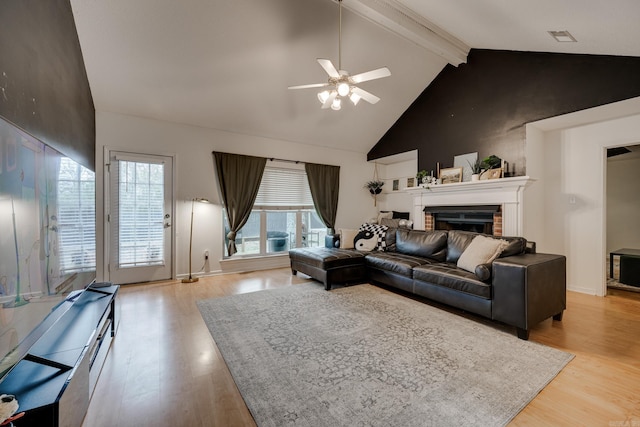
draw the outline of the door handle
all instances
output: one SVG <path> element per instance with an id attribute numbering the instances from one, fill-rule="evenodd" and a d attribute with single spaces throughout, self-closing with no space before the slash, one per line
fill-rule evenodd
<path id="1" fill-rule="evenodd" d="M 171 227 L 171 223 L 167 222 L 164 224 L 164 228 L 168 228 Z"/>

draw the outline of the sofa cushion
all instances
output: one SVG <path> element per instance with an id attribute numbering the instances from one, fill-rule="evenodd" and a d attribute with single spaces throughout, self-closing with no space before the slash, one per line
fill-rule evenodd
<path id="1" fill-rule="evenodd" d="M 526 250 L 527 244 L 527 239 L 520 237 L 502 237 L 500 238 L 508 242 L 508 244 L 503 250 L 499 257 L 501 258 L 516 255 L 524 254 Z"/>
<path id="2" fill-rule="evenodd" d="M 377 268 L 381 270 L 389 271 L 409 277 L 412 277 L 412 268 L 432 262 L 428 259 L 420 257 L 391 252 L 371 252 L 365 256 L 365 264 L 369 267 Z"/>
<path id="3" fill-rule="evenodd" d="M 339 247 L 343 249 L 350 249 L 354 248 L 354 239 L 359 231 L 354 229 L 339 229 L 338 232 L 340 236 L 339 243 Z"/>
<path id="4" fill-rule="evenodd" d="M 381 219 L 386 218 L 391 219 L 393 215 L 393 213 L 388 211 L 382 211 L 378 214 L 376 223 L 379 224 L 381 224 Z"/>
<path id="5" fill-rule="evenodd" d="M 444 261 L 446 254 L 447 236 L 447 232 L 442 230 L 432 231 L 422 231 L 398 229 L 396 232 L 396 251 L 403 254 L 413 256 L 430 258 L 440 261 Z"/>
<path id="6" fill-rule="evenodd" d="M 482 235 L 507 241 L 509 244 L 505 247 L 500 255 L 500 258 L 524 253 L 527 245 L 527 240 L 522 237 L 497 237 L 475 232 L 456 230 L 451 230 L 448 232 L 447 251 L 446 262 L 453 263 L 457 263 L 459 258 L 466 248 L 477 235 Z"/>
<path id="7" fill-rule="evenodd" d="M 383 225 L 367 223 L 365 223 L 360 226 L 358 234 L 354 237 L 354 247 L 356 250 L 367 251 L 379 250 L 381 251 L 385 249 L 386 243 L 385 239 L 388 227 Z"/>
<path id="8" fill-rule="evenodd" d="M 477 235 L 470 243 L 459 258 L 457 262 L 457 267 L 475 274 L 476 267 L 480 265 L 489 264 L 501 254 L 503 250 L 508 244 L 505 240 L 489 237 L 482 235 Z"/>
<path id="9" fill-rule="evenodd" d="M 490 300 L 492 296 L 490 284 L 480 281 L 475 274 L 458 268 L 451 264 L 445 263 L 435 263 L 415 267 L 413 270 L 413 279 L 448 288 Z"/>
<path id="10" fill-rule="evenodd" d="M 386 244 L 385 251 L 396 251 L 396 234 L 397 228 L 389 228 L 386 233 L 385 240 Z"/>
<path id="11" fill-rule="evenodd" d="M 448 233 L 447 247 L 446 262 L 456 264 L 459 258 L 466 248 L 476 236 L 481 233 L 456 230 L 450 230 Z"/>

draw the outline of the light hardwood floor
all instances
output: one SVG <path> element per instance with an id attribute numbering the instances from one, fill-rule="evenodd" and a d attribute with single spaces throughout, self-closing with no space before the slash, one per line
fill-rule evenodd
<path id="1" fill-rule="evenodd" d="M 207 277 L 194 284 L 183 284 L 178 281 L 122 286 L 118 299 L 122 311 L 118 332 L 104 366 L 84 422 L 84 427 L 165 426 L 255 426 L 254 422 L 241 397 L 230 374 L 195 305 L 196 300 L 287 286 L 308 282 L 304 275 L 292 276 L 288 268 L 250 273 Z M 577 357 L 511 422 L 512 426 L 617 426 L 640 427 L 640 294 L 614 290 L 605 298 L 568 292 L 568 308 L 562 322 L 544 321 L 531 331 L 530 340 L 573 353 Z"/>

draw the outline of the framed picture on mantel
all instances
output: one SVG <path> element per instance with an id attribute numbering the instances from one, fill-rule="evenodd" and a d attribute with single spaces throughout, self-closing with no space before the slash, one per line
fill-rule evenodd
<path id="1" fill-rule="evenodd" d="M 453 168 L 444 168 L 440 170 L 440 174 L 439 178 L 441 179 L 442 184 L 458 183 L 462 182 L 463 172 L 463 167 L 455 167 Z"/>
<path id="2" fill-rule="evenodd" d="M 485 170 L 487 171 L 483 172 L 480 178 L 482 180 L 487 180 L 498 179 L 503 177 L 503 168 L 492 168 L 494 169 Z"/>
<path id="3" fill-rule="evenodd" d="M 407 187 L 410 188 L 415 186 L 415 177 L 411 177 L 407 178 Z"/>

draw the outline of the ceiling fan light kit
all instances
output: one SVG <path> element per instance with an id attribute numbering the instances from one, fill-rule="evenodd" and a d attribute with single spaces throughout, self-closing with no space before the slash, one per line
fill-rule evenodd
<path id="1" fill-rule="evenodd" d="M 291 86 L 287 89 L 328 88 L 322 91 L 317 94 L 318 99 L 322 105 L 321 109 L 331 109 L 337 111 L 341 109 L 341 98 L 348 97 L 355 107 L 361 99 L 373 104 L 377 103 L 380 98 L 356 86 L 356 84 L 371 80 L 387 77 L 391 75 L 390 70 L 386 67 L 380 68 L 352 76 L 346 71 L 341 69 L 341 38 L 342 16 L 342 0 L 338 0 L 339 6 L 339 60 L 337 69 L 330 60 L 319 58 L 317 60 L 319 64 L 325 71 L 328 75 L 328 82 L 304 85 Z"/>

